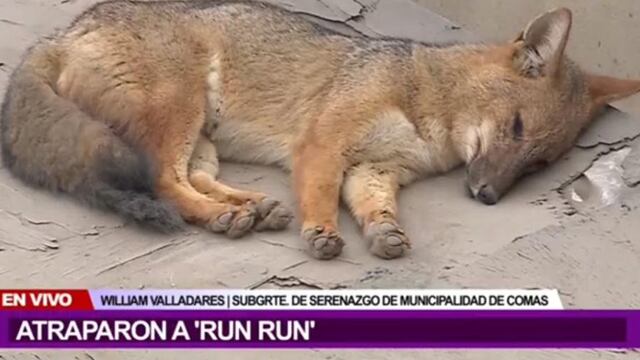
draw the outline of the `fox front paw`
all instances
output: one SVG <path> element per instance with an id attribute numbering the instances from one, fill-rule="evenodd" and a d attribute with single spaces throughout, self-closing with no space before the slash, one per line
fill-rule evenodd
<path id="1" fill-rule="evenodd" d="M 326 260 L 332 259 L 340 254 L 344 246 L 344 242 L 337 232 L 330 230 L 323 226 L 315 226 L 317 227 L 308 228 L 303 230 L 302 235 L 303 239 L 308 243 L 310 253 L 317 259 Z"/>
<path id="2" fill-rule="evenodd" d="M 375 255 L 384 259 L 391 259 L 398 258 L 404 255 L 411 247 L 409 240 L 403 231 L 393 219 L 386 219 L 380 222 L 372 222 L 367 225 L 365 232 L 365 237 L 370 243 L 370 251 Z"/>

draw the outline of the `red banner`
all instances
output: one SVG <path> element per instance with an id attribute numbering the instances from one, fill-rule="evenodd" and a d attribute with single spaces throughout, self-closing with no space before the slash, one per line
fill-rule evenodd
<path id="1" fill-rule="evenodd" d="M 0 310 L 93 310 L 92 302 L 88 290 L 54 290 L 24 289 L 6 290 L 0 290 Z"/>

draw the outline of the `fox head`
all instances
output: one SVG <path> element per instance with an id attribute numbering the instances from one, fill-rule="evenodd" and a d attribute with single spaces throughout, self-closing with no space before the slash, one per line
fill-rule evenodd
<path id="1" fill-rule="evenodd" d="M 466 100 L 457 126 L 455 121 L 453 129 L 464 144 L 461 151 L 466 160 L 467 176 L 466 184 L 473 197 L 486 204 L 495 204 L 517 179 L 523 175 L 540 169 L 558 158 L 572 147 L 580 133 L 608 102 L 626 97 L 640 91 L 640 82 L 593 75 L 582 71 L 564 55 L 572 23 L 571 11 L 563 8 L 542 14 L 531 22 L 511 43 L 494 48 L 480 56 L 480 64 L 467 74 L 468 93 L 461 97 Z"/>

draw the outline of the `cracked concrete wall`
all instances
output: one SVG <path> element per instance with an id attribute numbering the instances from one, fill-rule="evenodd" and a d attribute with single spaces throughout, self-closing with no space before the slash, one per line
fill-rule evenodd
<path id="1" fill-rule="evenodd" d="M 614 76 L 630 78 L 640 78 L 640 47 L 635 38 L 637 30 L 640 26 L 640 2 L 636 0 L 618 0 L 614 1 L 592 0 L 573 1 L 569 0 L 482 0 L 478 1 L 460 0 L 413 0 L 418 3 L 446 17 L 488 40 L 507 40 L 512 38 L 536 15 L 547 10 L 563 6 L 570 8 L 574 14 L 574 20 L 568 53 L 588 70 Z M 615 104 L 624 110 L 640 114 L 640 99 L 630 99 Z"/>

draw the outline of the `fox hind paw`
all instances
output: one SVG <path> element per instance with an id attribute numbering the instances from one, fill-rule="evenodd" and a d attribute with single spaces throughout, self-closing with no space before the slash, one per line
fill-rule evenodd
<path id="1" fill-rule="evenodd" d="M 250 232 L 256 221 L 257 213 L 257 209 L 253 206 L 241 206 L 236 210 L 227 212 L 220 215 L 213 219 L 207 224 L 207 228 L 213 232 L 220 233 L 226 233 L 227 236 L 231 238 L 238 238 Z"/>
<path id="2" fill-rule="evenodd" d="M 268 197 L 258 203 L 257 206 L 258 218 L 255 227 L 255 231 L 276 230 L 281 230 L 287 227 L 293 218 L 292 212 L 278 201 Z"/>

